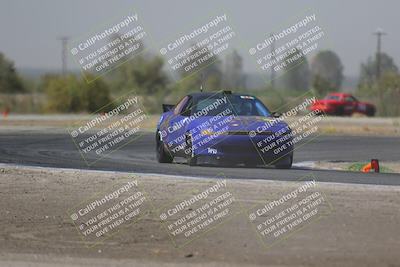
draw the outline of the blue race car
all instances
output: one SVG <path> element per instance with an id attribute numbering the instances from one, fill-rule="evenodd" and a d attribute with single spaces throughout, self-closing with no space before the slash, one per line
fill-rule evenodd
<path id="1" fill-rule="evenodd" d="M 156 139 L 156 150 L 158 163 L 171 163 L 175 157 L 182 157 L 187 159 L 189 165 L 212 164 L 230 165 L 235 164 L 245 164 L 246 166 L 273 165 L 278 168 L 291 168 L 293 160 L 293 138 L 291 129 L 286 122 L 279 118 L 279 114 L 270 112 L 268 108 L 256 97 L 245 94 L 235 94 L 229 91 L 220 92 L 194 93 L 185 96 L 175 105 L 169 105 L 163 104 L 163 112 L 157 126 Z"/>

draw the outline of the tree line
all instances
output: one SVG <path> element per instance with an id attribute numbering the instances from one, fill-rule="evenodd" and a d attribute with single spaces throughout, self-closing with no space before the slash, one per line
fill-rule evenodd
<path id="1" fill-rule="evenodd" d="M 101 108 L 112 101 L 116 96 L 133 90 L 141 96 L 150 112 L 160 112 L 161 102 L 166 101 L 173 103 L 181 96 L 192 91 L 198 91 L 201 85 L 209 91 L 225 89 L 231 89 L 235 91 L 246 91 L 246 75 L 243 70 L 243 60 L 238 51 L 234 50 L 221 59 L 214 55 L 205 61 L 195 70 L 189 73 L 183 71 L 177 72 L 176 83 L 167 70 L 164 59 L 160 56 L 144 53 L 137 55 L 112 71 L 88 84 L 80 75 L 74 74 L 66 75 L 48 74 L 43 76 L 33 90 L 31 84 L 27 84 L 18 74 L 12 62 L 0 52 L 0 94 L 28 93 L 34 91 L 44 94 L 47 100 L 43 107 L 43 112 L 87 112 L 102 111 Z M 321 50 L 309 59 L 300 51 L 296 51 L 299 55 L 299 60 L 287 65 L 278 80 L 276 88 L 266 87 L 259 91 L 275 90 L 284 100 L 285 96 L 284 92 L 295 94 L 311 90 L 319 97 L 325 96 L 328 92 L 341 90 L 344 78 L 342 62 L 337 54 L 330 50 Z M 380 57 L 382 75 L 378 78 L 376 74 L 377 65 L 376 57 L 369 57 L 360 67 L 359 83 L 356 94 L 362 97 L 373 99 L 382 91 L 386 105 L 377 107 L 381 115 L 387 115 L 396 116 L 400 115 L 399 107 L 395 101 L 400 95 L 400 78 L 397 66 L 389 55 L 382 53 Z M 3 100 L 2 106 L 7 105 Z M 199 52 L 195 50 L 191 53 Z"/>

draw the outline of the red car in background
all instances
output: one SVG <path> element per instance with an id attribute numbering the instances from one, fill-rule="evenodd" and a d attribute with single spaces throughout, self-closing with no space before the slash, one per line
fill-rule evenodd
<path id="1" fill-rule="evenodd" d="M 329 115 L 346 116 L 350 116 L 354 113 L 359 113 L 364 114 L 367 116 L 374 116 L 376 109 L 374 105 L 370 103 L 358 101 L 355 97 L 350 94 L 346 93 L 331 93 L 321 100 L 317 100 L 308 108 L 312 111 L 317 111 L 315 112 L 321 111 Z"/>

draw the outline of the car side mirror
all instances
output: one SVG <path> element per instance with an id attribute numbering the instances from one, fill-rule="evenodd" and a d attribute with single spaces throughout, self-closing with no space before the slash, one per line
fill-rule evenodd
<path id="1" fill-rule="evenodd" d="M 273 112 L 272 111 L 271 116 L 275 118 L 279 118 L 282 114 L 278 112 Z"/>

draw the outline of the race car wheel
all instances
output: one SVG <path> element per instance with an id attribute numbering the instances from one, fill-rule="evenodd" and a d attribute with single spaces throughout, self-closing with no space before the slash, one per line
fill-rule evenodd
<path id="1" fill-rule="evenodd" d="M 285 156 L 281 159 L 275 164 L 275 167 L 279 169 L 290 169 L 292 167 L 293 159 L 293 153 L 291 153 Z"/>
<path id="2" fill-rule="evenodd" d="M 343 116 L 344 114 L 344 108 L 342 107 L 338 107 L 336 110 L 335 115 L 338 116 Z"/>
<path id="3" fill-rule="evenodd" d="M 187 150 L 191 153 L 190 154 L 187 159 L 187 162 L 189 166 L 196 166 L 197 164 L 197 156 L 195 156 L 192 149 L 193 149 L 192 142 L 192 137 L 190 133 L 188 131 L 185 135 L 186 140 L 185 140 L 187 148 L 188 147 L 190 147 L 190 150 Z"/>
<path id="4" fill-rule="evenodd" d="M 366 111 L 366 115 L 369 117 L 373 117 L 375 114 L 375 108 L 371 107 L 368 107 Z"/>
<path id="5" fill-rule="evenodd" d="M 188 165 L 191 166 L 196 166 L 197 164 L 197 158 L 195 155 L 194 157 L 190 156 L 187 160 Z"/>
<path id="6" fill-rule="evenodd" d="M 166 151 L 163 141 L 161 139 L 159 134 L 157 132 L 156 141 L 156 153 L 157 159 L 159 163 L 172 163 L 173 159 L 173 158 L 168 151 Z"/>

